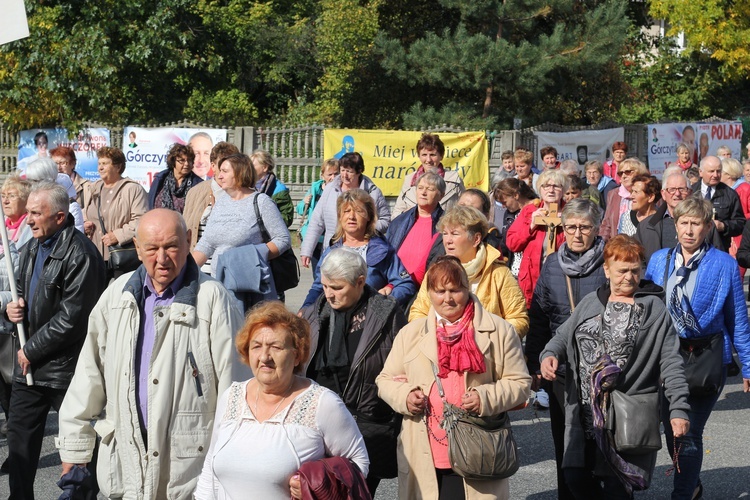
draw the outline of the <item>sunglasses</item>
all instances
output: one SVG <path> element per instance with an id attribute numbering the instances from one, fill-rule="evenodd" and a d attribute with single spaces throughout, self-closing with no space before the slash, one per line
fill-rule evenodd
<path id="1" fill-rule="evenodd" d="M 616 173 L 620 176 L 630 175 L 635 172 L 635 170 L 629 169 L 626 169 L 619 171 Z"/>

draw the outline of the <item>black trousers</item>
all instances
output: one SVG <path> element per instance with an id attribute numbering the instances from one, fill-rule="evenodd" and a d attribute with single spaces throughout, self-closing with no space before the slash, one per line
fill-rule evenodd
<path id="1" fill-rule="evenodd" d="M 550 406 L 549 406 L 551 430 L 555 452 L 558 494 L 558 500 L 573 500 L 575 499 L 566 482 L 562 468 L 564 445 L 565 417 L 564 402 L 564 378 L 561 382 L 557 380 L 543 384 L 544 389 L 548 392 Z"/>
<path id="2" fill-rule="evenodd" d="M 10 499 L 34 499 L 34 483 L 42 445 L 48 412 L 52 408 L 59 410 L 65 395 L 66 390 L 37 386 L 28 386 L 24 383 L 19 383 L 14 381 L 11 395 L 8 422 L 8 431 L 7 438 L 9 455 L 8 460 Z"/>

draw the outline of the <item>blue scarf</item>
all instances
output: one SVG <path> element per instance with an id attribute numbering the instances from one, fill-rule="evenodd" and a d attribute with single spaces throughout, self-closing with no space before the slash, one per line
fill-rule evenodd
<path id="1" fill-rule="evenodd" d="M 685 265 L 676 270 L 676 282 L 667 304 L 668 310 L 674 322 L 675 327 L 680 337 L 687 338 L 693 338 L 702 336 L 700 326 L 695 316 L 688 298 L 685 292 L 685 289 L 690 273 L 696 271 L 700 263 L 705 256 L 709 248 L 708 244 L 704 242 L 696 252 Z M 679 244 L 667 254 L 674 256 L 675 262 L 675 267 L 677 267 L 677 259 L 681 254 L 681 245 Z M 666 264 L 669 267 L 669 257 Z M 666 289 L 667 284 L 665 280 L 664 285 Z"/>

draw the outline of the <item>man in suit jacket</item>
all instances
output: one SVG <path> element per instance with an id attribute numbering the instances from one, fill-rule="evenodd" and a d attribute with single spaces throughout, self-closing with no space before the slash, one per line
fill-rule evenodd
<path id="1" fill-rule="evenodd" d="M 699 196 L 711 201 L 714 211 L 714 220 L 715 230 L 719 237 L 713 240 L 721 243 L 714 245 L 721 250 L 728 251 L 731 244 L 731 237 L 740 235 L 744 229 L 745 219 L 739 198 L 733 189 L 721 182 L 722 168 L 720 159 L 715 156 L 707 156 L 700 162 L 700 171 L 701 181 L 692 185 L 693 196 Z"/>

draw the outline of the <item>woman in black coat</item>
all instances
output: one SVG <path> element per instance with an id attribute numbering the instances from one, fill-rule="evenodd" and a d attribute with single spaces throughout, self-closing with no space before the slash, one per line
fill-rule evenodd
<path id="1" fill-rule="evenodd" d="M 567 203 L 562 212 L 562 223 L 566 241 L 557 252 L 546 259 L 534 291 L 529 314 L 530 328 L 526 340 L 525 351 L 529 372 L 532 376 L 533 389 L 546 394 L 537 394 L 537 400 L 544 400 L 547 393 L 557 466 L 558 498 L 564 500 L 573 498 L 563 478 L 561 466 L 563 456 L 565 419 L 564 406 L 564 395 L 565 379 L 564 366 L 560 366 L 556 381 L 541 383 L 539 356 L 560 325 L 568 319 L 576 305 L 588 294 L 595 291 L 607 281 L 602 265 L 604 242 L 598 233 L 602 212 L 597 205 L 587 199 L 574 199 Z"/>
<path id="2" fill-rule="evenodd" d="M 307 377 L 336 392 L 353 415 L 363 436 L 370 460 L 370 468 L 367 480 L 368 487 L 373 496 L 381 479 L 397 477 L 396 439 L 401 427 L 401 419 L 379 396 L 375 380 L 382 370 L 396 335 L 407 321 L 397 302 L 366 284 L 367 264 L 359 254 L 345 248 L 338 248 L 329 252 L 320 266 L 321 280 L 324 291 L 314 303 L 302 309 L 302 315 L 311 325 L 311 358 L 307 366 Z"/>

